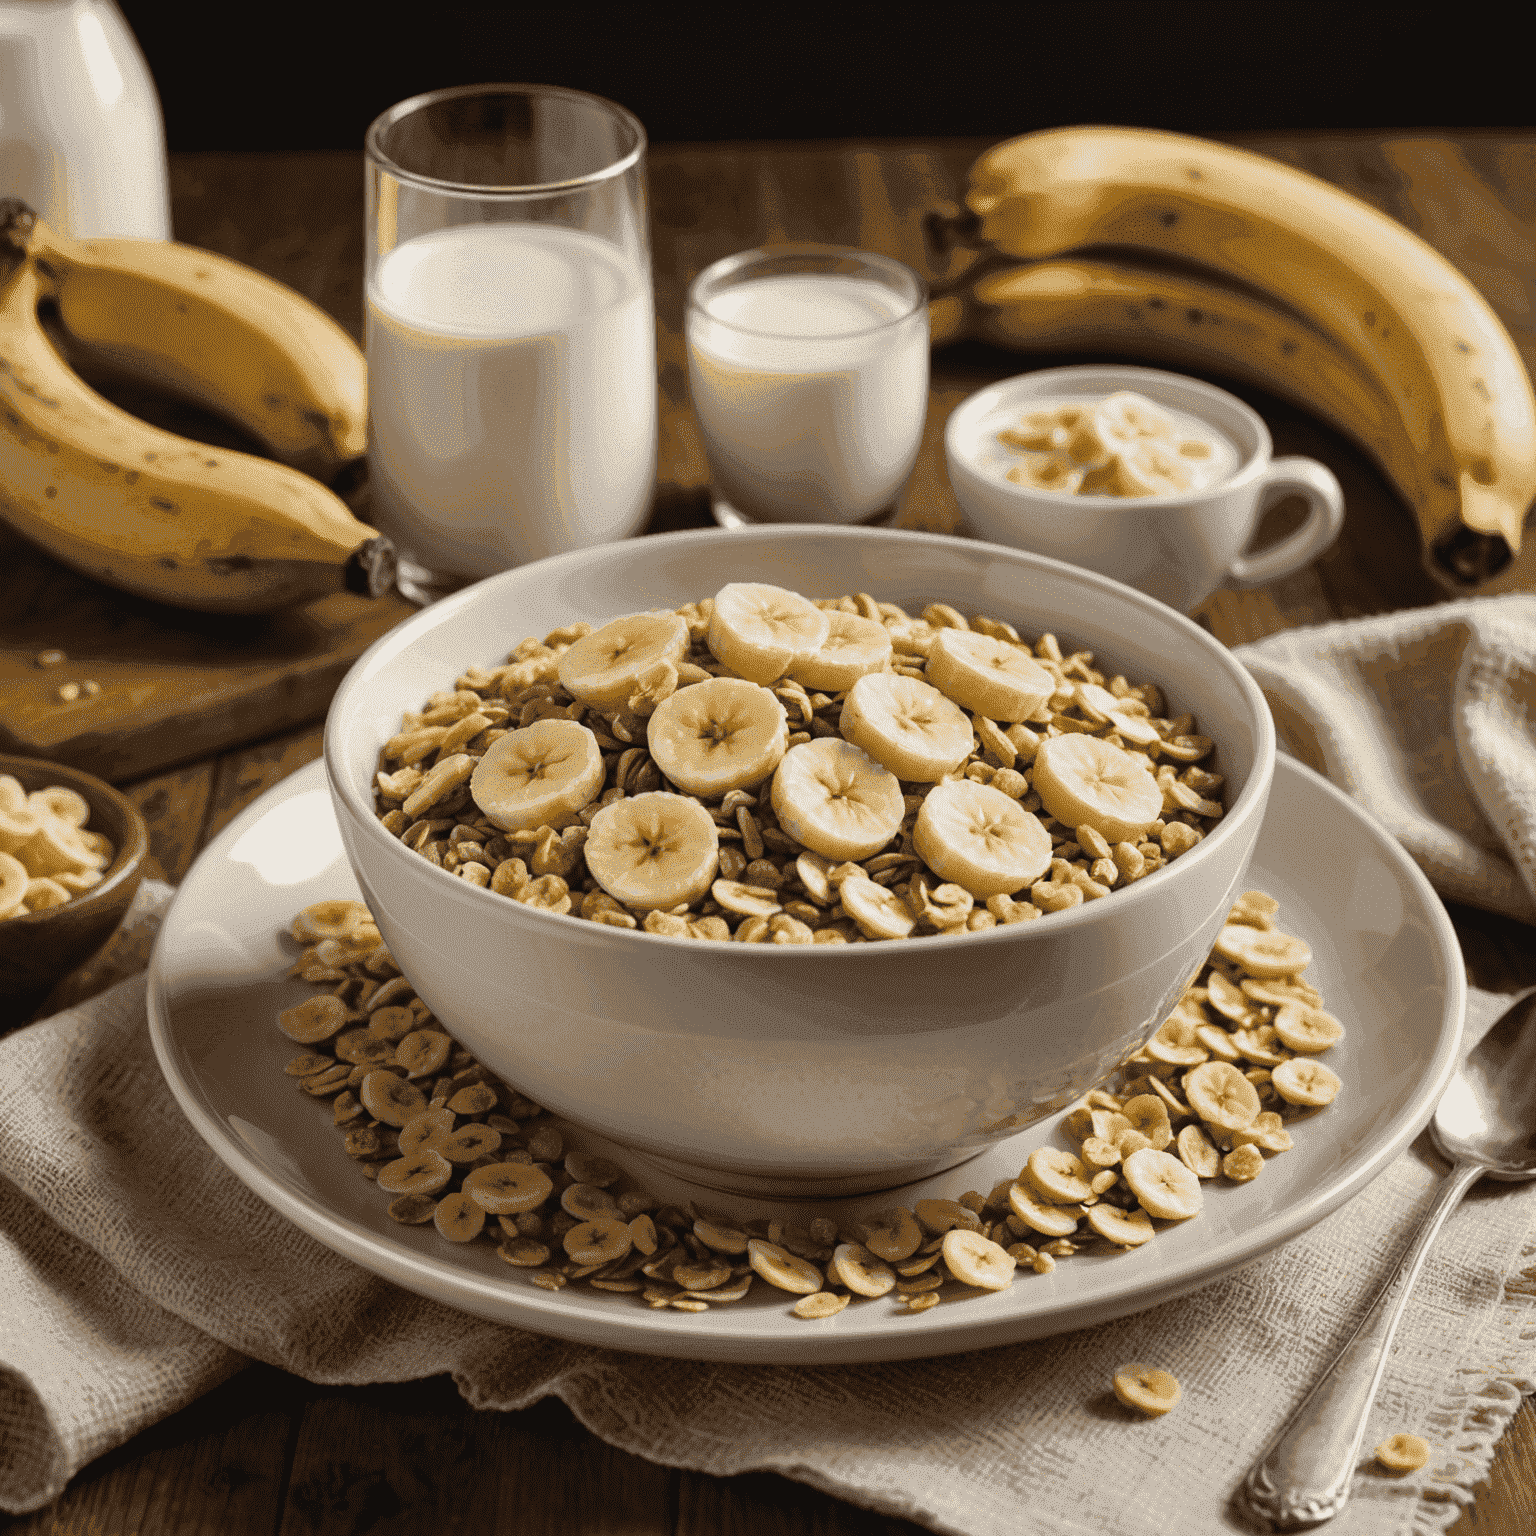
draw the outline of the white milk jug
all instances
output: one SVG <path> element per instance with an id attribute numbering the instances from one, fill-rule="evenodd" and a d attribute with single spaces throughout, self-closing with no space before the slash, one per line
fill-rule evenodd
<path id="1" fill-rule="evenodd" d="M 162 115 L 152 76 L 132 33 L 113 0 L 0 0 L 0 197 L 19 197 L 52 227 L 79 238 L 106 236 L 170 239 L 171 229 L 166 143 Z"/>

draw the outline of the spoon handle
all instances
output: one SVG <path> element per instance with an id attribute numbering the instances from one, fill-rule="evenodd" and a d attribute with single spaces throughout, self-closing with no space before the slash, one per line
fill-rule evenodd
<path id="1" fill-rule="evenodd" d="M 1249 1508 L 1282 1531 L 1315 1524 L 1336 1515 L 1347 1502 L 1370 1410 L 1389 1355 L 1393 1337 L 1429 1247 L 1448 1215 L 1487 1166 L 1473 1161 L 1458 1161 L 1441 1185 L 1435 1201 L 1393 1276 L 1384 1284 L 1358 1329 L 1247 1477 L 1244 1485 Z"/>

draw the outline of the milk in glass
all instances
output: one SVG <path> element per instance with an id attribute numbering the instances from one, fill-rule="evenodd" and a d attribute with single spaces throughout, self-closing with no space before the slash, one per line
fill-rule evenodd
<path id="1" fill-rule="evenodd" d="M 655 478 L 657 390 L 653 313 L 648 275 L 610 242 L 583 231 L 545 223 L 498 223 L 455 226 L 408 239 L 379 259 L 366 296 L 373 521 L 408 558 L 429 549 L 431 566 L 475 578 L 556 553 L 624 537 L 636 532 L 647 514 Z"/>
<path id="2" fill-rule="evenodd" d="M 687 314 L 690 381 L 710 467 L 713 494 L 747 517 L 763 521 L 864 521 L 891 510 L 915 462 L 926 409 L 928 366 L 926 310 L 877 280 L 850 274 L 805 272 L 766 275 L 712 292 Z"/>

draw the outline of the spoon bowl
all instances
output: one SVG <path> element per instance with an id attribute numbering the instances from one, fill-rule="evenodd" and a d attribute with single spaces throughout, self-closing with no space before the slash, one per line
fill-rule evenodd
<path id="1" fill-rule="evenodd" d="M 1430 1125 L 1430 1137 L 1441 1154 L 1453 1164 L 1470 1162 L 1482 1165 L 1484 1176 L 1502 1180 L 1522 1180 L 1536 1177 L 1536 988 L 1517 998 L 1473 1049 L 1448 1086 Z"/>

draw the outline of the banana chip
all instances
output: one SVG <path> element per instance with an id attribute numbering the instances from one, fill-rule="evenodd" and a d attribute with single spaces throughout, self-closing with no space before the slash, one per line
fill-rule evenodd
<path id="1" fill-rule="evenodd" d="M 1402 1473 L 1417 1470 L 1428 1462 L 1431 1452 L 1428 1442 L 1419 1436 L 1399 1432 L 1387 1438 L 1375 1448 L 1374 1457 L 1385 1470 L 1395 1473 Z"/>
<path id="2" fill-rule="evenodd" d="M 830 1262 L 830 1275 L 852 1292 L 867 1297 L 879 1297 L 892 1289 L 896 1283 L 896 1274 L 863 1244 L 845 1242 L 837 1246 Z"/>
<path id="3" fill-rule="evenodd" d="M 1139 1363 L 1123 1365 L 1113 1375 L 1113 1389 L 1116 1397 L 1123 1405 L 1150 1417 L 1162 1416 L 1177 1405 L 1181 1398 L 1181 1386 L 1170 1372 Z"/>

